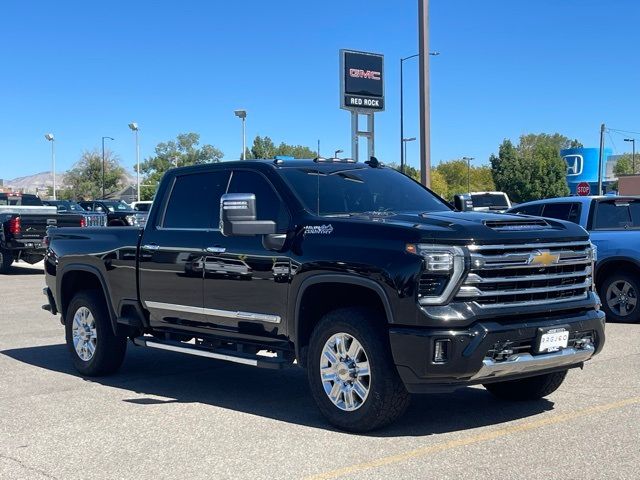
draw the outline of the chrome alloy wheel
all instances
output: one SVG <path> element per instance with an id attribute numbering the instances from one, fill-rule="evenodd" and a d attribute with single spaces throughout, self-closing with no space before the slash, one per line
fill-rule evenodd
<path id="1" fill-rule="evenodd" d="M 328 339 L 323 348 L 320 363 L 320 372 L 324 391 L 335 406 L 344 411 L 355 411 L 363 405 L 367 398 L 370 390 L 371 378 L 368 356 L 359 341 L 351 335 L 346 333 L 336 333 Z"/>
<path id="2" fill-rule="evenodd" d="M 96 349 L 97 339 L 96 321 L 91 312 L 88 308 L 83 306 L 76 311 L 73 318 L 72 330 L 73 342 L 75 350 L 80 359 L 87 362 L 93 358 Z"/>
<path id="3" fill-rule="evenodd" d="M 637 303 L 637 293 L 633 287 L 629 282 L 622 280 L 618 281 L 612 282 L 608 288 L 606 294 L 606 299 L 608 307 L 617 315 L 621 317 L 627 316 L 635 310 Z"/>

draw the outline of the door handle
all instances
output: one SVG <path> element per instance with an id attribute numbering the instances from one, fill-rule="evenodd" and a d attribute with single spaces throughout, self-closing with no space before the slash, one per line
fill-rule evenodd
<path id="1" fill-rule="evenodd" d="M 226 249 L 225 247 L 213 246 L 215 247 L 208 247 L 206 248 L 206 252 L 211 253 L 223 253 L 227 250 Z"/>
<path id="2" fill-rule="evenodd" d="M 159 250 L 160 246 L 156 244 L 146 244 L 142 246 L 143 251 L 144 250 L 148 250 L 153 251 Z"/>

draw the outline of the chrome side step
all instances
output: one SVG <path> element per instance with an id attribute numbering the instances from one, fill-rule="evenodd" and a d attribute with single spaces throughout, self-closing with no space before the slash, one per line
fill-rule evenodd
<path id="1" fill-rule="evenodd" d="M 151 348 L 170 351 L 236 363 L 262 368 L 278 369 L 287 368 L 293 365 L 289 362 L 281 358 L 242 354 L 225 350 L 224 352 L 208 349 L 195 345 L 172 341 L 167 341 L 159 340 L 153 337 L 137 337 L 133 339 L 135 345 Z"/>

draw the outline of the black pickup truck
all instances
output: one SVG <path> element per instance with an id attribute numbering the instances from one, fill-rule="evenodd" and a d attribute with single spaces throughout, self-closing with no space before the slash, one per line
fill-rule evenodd
<path id="1" fill-rule="evenodd" d="M 31 264 L 37 263 L 44 258 L 45 248 L 43 241 L 48 227 L 81 227 L 86 223 L 83 215 L 79 214 L 59 216 L 56 207 L 44 205 L 37 195 L 13 193 L 0 193 L 0 274 L 8 273 L 12 264 L 16 260 L 21 260 Z"/>
<path id="2" fill-rule="evenodd" d="M 585 230 L 568 222 L 487 213 L 457 212 L 429 190 L 373 158 L 364 164 L 338 160 L 250 161 L 211 164 L 170 170 L 163 178 L 145 228 L 52 230 L 45 267 L 48 303 L 43 308 L 61 314 L 70 353 L 77 371 L 88 376 L 112 373 L 120 367 L 129 337 L 135 345 L 196 355 L 264 368 L 306 367 L 312 394 L 321 412 L 336 426 L 351 431 L 366 431 L 388 424 L 404 412 L 412 393 L 425 393 L 481 384 L 498 397 L 509 399 L 538 399 L 558 389 L 569 368 L 580 367 L 603 348 L 605 319 L 593 287 L 592 270 L 594 251 Z"/>

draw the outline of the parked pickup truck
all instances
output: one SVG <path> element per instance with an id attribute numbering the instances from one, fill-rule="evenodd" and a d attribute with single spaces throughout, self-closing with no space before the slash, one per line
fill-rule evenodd
<path id="1" fill-rule="evenodd" d="M 13 262 L 19 259 L 33 265 L 44 258 L 45 248 L 43 241 L 48 227 L 64 227 L 68 226 L 77 227 L 83 226 L 84 215 L 58 215 L 56 207 L 44 206 L 39 198 L 35 195 L 11 193 L 0 193 L 0 274 L 8 273 Z"/>
<path id="2" fill-rule="evenodd" d="M 603 308 L 609 321 L 640 322 L 640 308 L 638 304 L 640 292 L 640 197 L 594 196 L 575 196 L 550 199 L 520 204 L 508 212 L 514 213 L 539 216 L 569 221 L 580 225 L 590 233 L 591 240 L 597 248 L 596 277 L 597 290 L 603 300 Z"/>
<path id="3" fill-rule="evenodd" d="M 190 354 L 264 368 L 306 367 L 310 389 L 318 407 L 330 422 L 349 431 L 367 431 L 390 423 L 406 410 L 410 392 L 425 393 L 481 384 L 498 397 L 508 399 L 539 399 L 559 388 L 569 368 L 580 367 L 603 347 L 605 318 L 592 284 L 593 249 L 585 230 L 572 223 L 499 214 L 454 211 L 441 198 L 414 181 L 372 159 L 363 164 L 334 159 L 225 162 L 169 170 L 161 182 L 145 228 L 51 230 L 46 262 L 47 310 L 60 313 L 70 353 L 77 371 L 88 376 L 112 373 L 120 367 L 129 337 L 135 345 Z"/>
<path id="4" fill-rule="evenodd" d="M 48 206 L 56 206 L 58 215 L 81 214 L 84 218 L 84 224 L 81 226 L 86 226 L 90 227 L 95 226 L 107 226 L 107 215 L 99 212 L 90 212 L 83 209 L 77 202 L 66 200 L 45 200 L 41 202 Z"/>
<path id="5" fill-rule="evenodd" d="M 147 214 L 143 212 L 136 211 L 125 202 L 117 200 L 95 200 L 91 201 L 83 201 L 79 202 L 80 206 L 86 210 L 92 212 L 101 213 L 107 215 L 107 225 L 120 227 L 123 226 L 142 226 L 146 220 Z"/>

